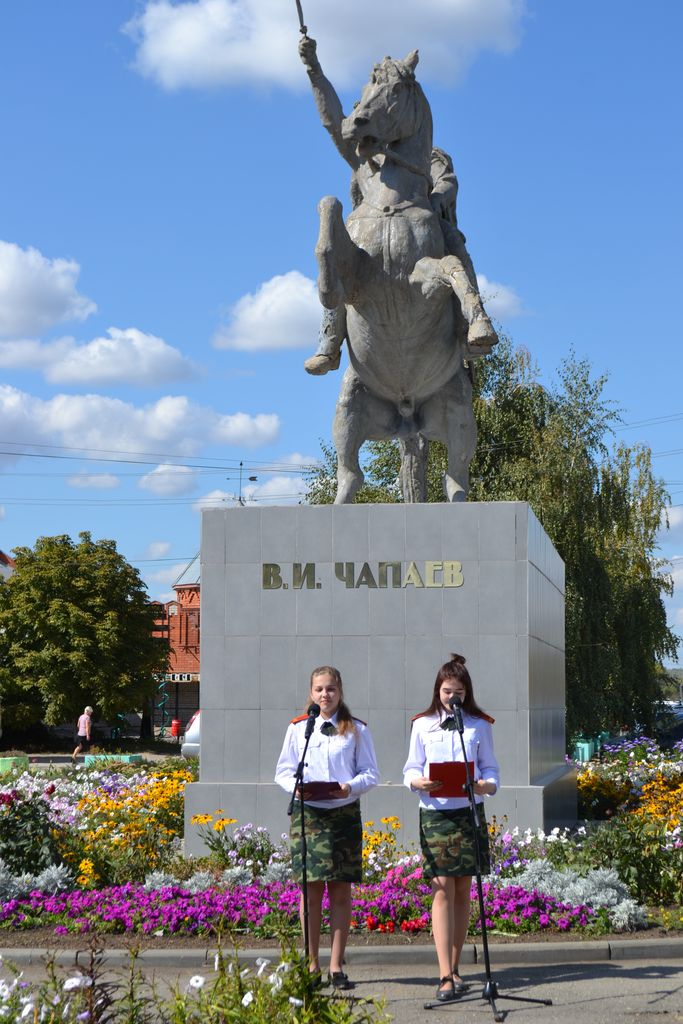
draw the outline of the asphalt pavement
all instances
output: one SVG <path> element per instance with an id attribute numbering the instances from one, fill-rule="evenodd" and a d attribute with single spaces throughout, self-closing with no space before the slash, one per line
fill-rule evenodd
<path id="1" fill-rule="evenodd" d="M 489 980 L 495 985 L 494 1000 L 499 1013 L 511 1022 L 533 1021 L 537 1024 L 598 1024 L 620 1022 L 627 1024 L 676 1024 L 683 1021 L 683 939 L 632 939 L 620 941 L 606 941 L 491 944 Z M 356 985 L 352 996 L 362 999 L 383 999 L 394 1024 L 408 1024 L 453 1016 L 458 1021 L 494 1021 L 493 1006 L 483 997 L 487 976 L 481 946 L 468 944 L 463 954 L 462 977 L 471 987 L 459 1000 L 427 1009 L 436 992 L 437 970 L 432 946 L 350 946 L 347 951 L 347 972 Z M 157 984 L 186 986 L 192 975 L 213 973 L 213 949 L 145 949 L 138 963 L 149 980 L 153 976 Z M 27 979 L 42 977 L 44 949 L 17 948 L 1 950 L 4 959 L 18 964 Z M 85 963 L 88 954 L 61 949 L 56 959 L 66 972 L 77 962 Z M 111 949 L 106 952 L 106 965 L 113 971 L 126 968 L 128 951 Z M 277 960 L 279 954 L 272 949 L 241 950 L 240 959 L 248 963 L 260 956 Z"/>

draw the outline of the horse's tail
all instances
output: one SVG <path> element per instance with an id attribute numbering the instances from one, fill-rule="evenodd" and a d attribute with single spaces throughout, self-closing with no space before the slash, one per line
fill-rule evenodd
<path id="1" fill-rule="evenodd" d="M 425 502 L 427 498 L 427 466 L 429 446 L 429 441 L 419 433 L 399 440 L 401 455 L 401 466 L 399 478 L 404 500 L 407 503 Z"/>

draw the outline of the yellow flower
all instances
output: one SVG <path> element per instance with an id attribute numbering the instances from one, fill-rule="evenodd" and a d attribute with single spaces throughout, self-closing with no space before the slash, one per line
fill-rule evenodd
<path id="1" fill-rule="evenodd" d="M 191 819 L 191 823 L 194 825 L 203 825 L 211 823 L 213 820 L 213 815 L 209 814 L 196 814 Z"/>

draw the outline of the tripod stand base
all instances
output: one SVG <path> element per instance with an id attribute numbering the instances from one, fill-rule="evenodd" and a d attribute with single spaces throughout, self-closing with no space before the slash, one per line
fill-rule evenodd
<path id="1" fill-rule="evenodd" d="M 489 979 L 485 984 L 480 998 L 491 1005 L 494 1022 L 503 1022 L 507 1013 L 496 1006 L 496 999 L 503 999 L 547 1006 L 552 1006 L 552 1000 L 501 994 L 496 983 Z M 447 1007 L 451 1005 L 461 1006 L 465 1003 L 474 1001 L 476 997 L 470 995 L 465 998 L 458 996 L 446 1002 L 435 1000 L 424 1003 L 422 1007 L 426 1010 Z"/>

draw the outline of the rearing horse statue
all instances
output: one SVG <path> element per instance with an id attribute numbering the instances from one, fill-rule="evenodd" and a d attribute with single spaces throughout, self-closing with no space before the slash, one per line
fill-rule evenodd
<path id="1" fill-rule="evenodd" d="M 365 440 L 400 438 L 402 450 L 401 479 L 405 501 L 425 501 L 427 441 L 442 440 L 449 454 L 444 486 L 448 501 L 465 500 L 469 485 L 469 465 L 475 449 L 477 432 L 473 414 L 471 380 L 463 359 L 488 352 L 497 339 L 480 301 L 473 270 L 457 228 L 450 228 L 453 245 L 432 200 L 432 119 L 428 102 L 415 77 L 417 51 L 400 61 L 387 58 L 377 65 L 350 117 L 344 117 L 338 97 L 320 69 L 313 40 L 303 37 L 300 47 L 323 123 L 353 170 L 352 193 L 355 207 L 344 224 L 341 202 L 332 196 L 319 202 L 320 232 L 315 251 L 319 268 L 318 286 L 321 303 L 339 319 L 347 339 L 350 364 L 344 376 L 332 430 L 338 459 L 336 504 L 351 502 L 364 479 L 357 454 Z"/>

